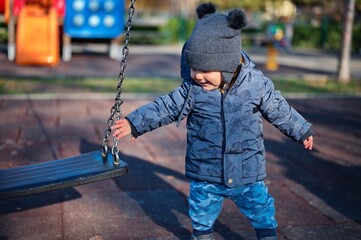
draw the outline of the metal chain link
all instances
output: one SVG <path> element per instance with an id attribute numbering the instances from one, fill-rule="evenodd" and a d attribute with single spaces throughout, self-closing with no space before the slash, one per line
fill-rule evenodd
<path id="1" fill-rule="evenodd" d="M 116 93 L 115 102 L 110 111 L 110 115 L 107 121 L 107 128 L 104 134 L 104 138 L 101 145 L 102 147 L 102 157 L 106 157 L 108 153 L 108 146 L 109 138 L 111 134 L 111 127 L 115 121 L 119 120 L 122 116 L 122 112 L 120 107 L 124 101 L 120 98 L 123 90 L 123 86 L 122 85 L 125 77 L 124 72 L 127 65 L 127 58 L 129 51 L 128 45 L 131 38 L 130 30 L 132 27 L 132 18 L 135 13 L 135 9 L 134 5 L 136 0 L 131 0 L 130 6 L 128 10 L 128 20 L 126 23 L 126 32 L 124 36 L 124 46 L 122 50 L 122 59 L 120 63 L 120 72 L 118 78 L 118 83 L 116 89 Z M 111 152 L 114 157 L 114 166 L 118 166 L 120 162 L 118 144 L 119 140 L 113 137 L 113 144 Z"/>

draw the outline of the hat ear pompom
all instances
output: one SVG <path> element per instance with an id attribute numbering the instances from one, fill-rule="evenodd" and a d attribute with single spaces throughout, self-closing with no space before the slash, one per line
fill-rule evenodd
<path id="1" fill-rule="evenodd" d="M 244 11 L 243 11 L 239 9 L 236 9 L 228 13 L 227 19 L 230 27 L 231 27 L 235 29 L 240 29 L 244 28 L 247 24 L 247 20 Z"/>
<path id="2" fill-rule="evenodd" d="M 206 14 L 211 14 L 216 12 L 216 9 L 214 5 L 210 2 L 209 3 L 205 3 L 198 6 L 196 10 L 197 14 L 199 19 L 203 18 Z"/>

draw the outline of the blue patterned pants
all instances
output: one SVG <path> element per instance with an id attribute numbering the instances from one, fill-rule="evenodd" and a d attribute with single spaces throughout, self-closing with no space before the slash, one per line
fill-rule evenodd
<path id="1" fill-rule="evenodd" d="M 230 188 L 224 185 L 214 184 L 205 182 L 191 181 L 190 186 L 190 192 L 188 200 L 189 204 L 189 215 L 192 220 L 193 231 L 198 232 L 212 232 L 214 223 L 221 212 L 224 198 L 228 198 L 235 202 L 240 211 L 248 218 L 255 229 L 274 229 L 278 226 L 275 217 L 274 198 L 268 193 L 268 189 L 263 181 L 257 182 L 253 184 L 242 187 L 234 188 Z"/>

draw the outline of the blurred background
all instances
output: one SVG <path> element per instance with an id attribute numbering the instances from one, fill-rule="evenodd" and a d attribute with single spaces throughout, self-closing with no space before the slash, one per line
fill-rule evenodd
<path id="1" fill-rule="evenodd" d="M 18 77 L 29 77 L 33 80 L 40 76 L 44 77 L 75 76 L 57 71 L 44 70 L 44 67 L 60 68 L 66 73 L 66 64 L 77 63 L 74 54 L 80 54 L 84 56 L 90 52 L 104 58 L 105 53 L 112 62 L 119 62 L 122 58 L 122 51 L 130 1 L 120 0 L 0 0 L 0 49 L 2 69 L 0 73 L 0 93 L 10 93 L 14 90 L 12 79 Z M 324 81 L 344 85 L 351 84 L 351 88 L 358 92 L 360 73 L 356 68 L 361 55 L 361 0 L 338 0 L 334 1 L 318 0 L 242 0 L 212 0 L 218 10 L 226 12 L 234 8 L 242 8 L 246 11 L 249 23 L 243 32 L 242 39 L 243 48 L 265 57 L 261 65 L 266 71 L 283 73 L 279 63 L 280 56 L 292 56 L 310 61 L 300 53 L 308 54 L 312 61 L 312 53 L 325 54 L 322 59 L 334 59 L 332 66 L 333 72 L 325 77 L 311 77 L 325 85 Z M 175 47 L 173 52 L 177 52 L 189 36 L 196 21 L 195 9 L 200 3 L 208 1 L 190 0 L 149 0 L 135 2 L 136 11 L 132 21 L 130 45 L 153 48 Z M 44 71 L 43 75 L 21 73 L 37 66 L 42 67 L 32 71 Z M 330 64 L 320 59 L 319 63 Z M 292 69 L 287 69 L 286 73 L 292 72 Z M 91 61 L 97 61 L 94 55 Z M 110 77 L 105 72 L 103 77 Z M 131 64 L 137 64 L 135 60 Z M 356 59 L 356 63 L 351 61 Z"/>
<path id="2" fill-rule="evenodd" d="M 353 31 L 352 29 L 353 37 L 352 51 L 359 52 L 361 48 L 361 29 L 360 20 L 361 1 L 354 1 L 354 6 L 346 6 L 349 1 L 341 0 L 337 1 L 309 0 L 297 1 L 281 0 L 264 1 L 258 0 L 245 0 L 241 1 L 233 0 L 215 0 L 211 2 L 217 5 L 218 9 L 226 11 L 233 8 L 242 8 L 246 10 L 249 22 L 243 34 L 243 43 L 245 47 L 260 45 L 271 38 L 278 41 L 281 47 L 289 48 L 296 47 L 300 47 L 315 48 L 329 50 L 339 50 L 342 42 L 343 19 L 347 12 L 353 10 L 349 8 L 354 7 Z M 138 15 L 137 15 L 139 27 L 146 25 L 155 25 L 152 27 L 158 27 L 162 37 L 153 39 L 146 37 L 139 41 L 145 41 L 148 43 L 170 43 L 178 41 L 184 41 L 189 35 L 193 27 L 196 18 L 195 13 L 195 8 L 200 3 L 209 1 L 199 1 L 191 0 L 181 1 L 164 0 L 160 1 L 141 1 L 137 2 L 138 6 Z M 148 26 L 149 31 L 152 26 Z"/>

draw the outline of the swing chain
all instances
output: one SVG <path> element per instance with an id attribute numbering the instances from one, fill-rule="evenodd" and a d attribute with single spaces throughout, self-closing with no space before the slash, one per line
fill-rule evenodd
<path id="1" fill-rule="evenodd" d="M 126 32 L 124 36 L 124 46 L 122 50 L 122 59 L 120 63 L 120 72 L 118 78 L 118 83 L 116 89 L 116 93 L 115 102 L 110 111 L 110 115 L 107 121 L 107 128 L 104 134 L 104 138 L 101 145 L 102 147 L 102 157 L 106 157 L 108 153 L 108 146 L 109 138 L 111 134 L 111 128 L 116 120 L 120 120 L 122 116 L 122 112 L 120 107 L 124 101 L 121 97 L 123 91 L 123 87 L 122 85 L 125 77 L 124 72 L 127 65 L 127 58 L 129 51 L 128 45 L 131 38 L 130 30 L 133 24 L 132 21 L 133 16 L 135 13 L 135 9 L 134 5 L 136 0 L 131 0 L 130 6 L 128 10 L 128 20 L 126 23 Z M 120 164 L 119 151 L 118 145 L 119 141 L 117 138 L 113 138 L 113 144 L 111 152 L 114 158 L 113 162 L 116 167 Z"/>

